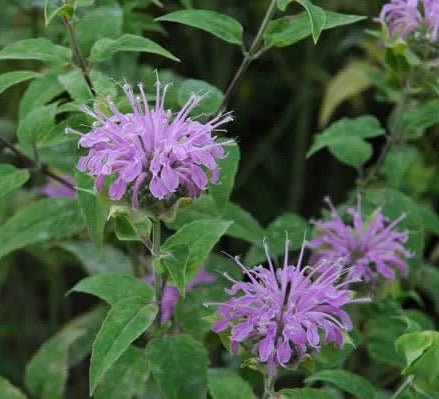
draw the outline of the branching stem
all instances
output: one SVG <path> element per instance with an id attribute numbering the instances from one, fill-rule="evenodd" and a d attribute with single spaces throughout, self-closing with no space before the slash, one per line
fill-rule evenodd
<path id="1" fill-rule="evenodd" d="M 63 22 L 67 29 L 71 42 L 76 61 L 82 72 L 85 81 L 89 89 L 89 90 L 93 97 L 96 96 L 96 92 L 89 75 L 89 68 L 87 62 L 82 53 L 76 33 L 72 20 L 65 16 L 63 16 Z"/>
<path id="2" fill-rule="evenodd" d="M 223 112 L 227 106 L 234 91 L 240 82 L 242 78 L 248 67 L 253 60 L 258 58 L 266 49 L 264 48 L 260 49 L 261 42 L 265 31 L 276 10 L 276 0 L 271 0 L 270 4 L 267 10 L 256 35 L 248 51 L 244 51 L 244 57 L 238 69 L 226 90 L 224 98 L 220 108 Z"/>
<path id="3" fill-rule="evenodd" d="M 5 139 L 0 136 L 0 144 L 6 148 L 7 148 L 19 158 L 23 162 L 29 165 L 30 167 L 39 171 L 45 175 L 57 181 L 69 189 L 74 190 L 74 186 L 69 182 L 63 178 L 51 172 L 48 166 L 39 162 L 39 160 L 35 160 L 28 156 L 24 153 L 18 149 L 11 143 Z"/>

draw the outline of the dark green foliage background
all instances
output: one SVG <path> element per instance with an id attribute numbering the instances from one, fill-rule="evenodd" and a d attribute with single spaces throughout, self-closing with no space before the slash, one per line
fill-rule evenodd
<path id="1" fill-rule="evenodd" d="M 306 159 L 314 134 L 340 118 L 370 114 L 376 116 L 384 126 L 388 125 L 392 106 L 383 101 L 379 91 L 369 87 L 337 105 L 325 126 L 319 124 L 324 96 L 335 75 L 349 63 L 359 61 L 377 65 L 384 52 L 365 32 L 365 28 L 378 28 L 372 20 L 378 14 L 383 1 L 328 0 L 315 3 L 334 11 L 368 16 L 368 20 L 324 32 L 316 46 L 310 37 L 293 46 L 271 49 L 250 66 L 229 104 L 236 120 L 228 126 L 228 136 L 235 138 L 241 149 L 241 159 L 231 199 L 251 213 L 262 226 L 267 226 L 278 216 L 287 212 L 298 213 L 306 219 L 320 216 L 324 196 L 329 195 L 337 205 L 351 194 L 359 172 L 341 163 L 326 150 Z M 80 266 L 83 261 L 78 254 L 85 250 L 65 241 L 61 245 L 36 242 L 31 237 L 17 236 L 15 240 L 28 240 L 26 248 L 0 259 L 0 374 L 22 388 L 25 366 L 41 344 L 54 335 L 66 323 L 97 305 L 97 301 L 81 295 L 65 296 L 66 292 L 86 274 Z M 126 12 L 121 28 L 122 33 L 142 34 L 160 44 L 182 61 L 177 63 L 152 54 L 119 53 L 99 67 L 118 82 L 154 81 L 156 68 L 163 80 L 201 79 L 224 91 L 242 59 L 239 46 L 230 45 L 206 33 L 183 25 L 154 22 L 154 18 L 182 8 L 180 1 L 163 0 L 163 8 L 140 1 L 118 1 L 127 11 L 132 2 L 139 5 L 135 15 Z M 396 164 L 384 164 L 383 175 L 416 203 L 428 204 L 437 211 L 439 202 L 439 128 L 432 127 L 410 147 L 419 151 L 409 158 L 409 149 Z M 406 286 L 396 294 L 403 309 L 409 309 L 424 328 L 433 330 L 438 327 L 439 303 L 439 243 L 436 235 L 428 233 L 426 237 L 424 256 L 432 268 L 419 265 Z M 0 49 L 18 40 L 34 37 L 49 37 L 53 42 L 70 46 L 61 20 L 55 18 L 47 28 L 44 24 L 42 0 L 2 0 L 0 4 Z M 401 330 L 395 337 L 388 337 L 383 329 L 372 328 L 368 349 L 362 346 L 351 369 L 376 381 L 388 379 L 386 387 L 396 388 L 403 361 L 393 348 L 393 342 L 404 330 L 396 319 L 389 322 L 388 334 Z M 232 16 L 241 22 L 245 29 L 244 41 L 248 44 L 256 32 L 267 6 L 267 0 L 188 0 L 196 8 L 214 10 Z M 97 35 L 118 37 L 111 15 L 88 16 L 89 8 L 79 10 L 78 36 L 86 56 Z M 27 82 L 13 86 L 0 96 L 0 135 L 14 141 L 22 95 L 28 86 Z M 24 189 L 10 194 L 0 201 L 0 226 L 19 209 L 40 196 L 39 187 L 46 182 L 44 175 L 33 172 Z M 41 151 L 43 161 L 66 173 L 71 173 L 76 158 L 76 141 L 67 141 L 63 144 Z M 80 357 L 71 369 L 65 398 L 85 398 L 88 394 L 88 362 Z M 104 242 L 123 251 L 115 271 L 142 247 L 132 243 L 118 243 L 114 234 L 108 232 Z M 39 70 L 41 63 L 30 60 L 0 60 L 0 74 L 17 70 Z M 217 248 L 231 254 L 246 254 L 251 244 L 228 236 L 223 238 Z M 222 362 L 214 336 L 207 334 L 206 343 L 214 349 L 211 359 L 215 367 Z M 376 151 L 362 170 L 376 162 L 384 138 L 376 137 L 369 140 Z M 377 357 L 386 356 L 385 376 L 378 376 L 377 363 L 371 363 L 369 351 Z M 376 326 L 389 308 L 380 309 L 381 304 L 367 309 Z M 21 167 L 25 165 L 0 147 L 0 161 Z M 207 330 L 205 322 L 190 324 L 189 331 L 195 336 L 203 336 Z M 75 229 L 74 222 L 65 226 L 55 226 L 54 240 L 62 239 L 64 230 Z M 261 390 L 256 373 L 245 369 L 241 374 Z M 95 0 L 95 6 L 113 6 L 114 0 Z M 102 266 L 92 262 L 83 266 L 88 272 Z M 194 294 L 187 297 L 188 308 L 197 304 Z M 184 321 L 185 308 L 180 304 L 176 311 Z M 279 386 L 291 386 L 291 381 L 280 377 Z M 79 237 L 88 240 L 88 234 L 78 226 Z M 170 101 L 177 104 L 176 91 L 170 90 Z M 433 217 L 431 231 L 439 232 Z M 217 287 L 214 296 L 221 298 L 221 290 Z M 248 256 L 258 257 L 257 247 Z M 375 185 L 381 188 L 382 182 L 378 178 Z M 326 361 L 331 361 L 331 354 L 326 354 Z M 224 374 L 222 378 L 234 378 Z"/>

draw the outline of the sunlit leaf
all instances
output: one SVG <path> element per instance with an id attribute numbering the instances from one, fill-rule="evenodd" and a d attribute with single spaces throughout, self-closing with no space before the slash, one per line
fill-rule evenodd
<path id="1" fill-rule="evenodd" d="M 143 37 L 130 34 L 124 34 L 116 39 L 104 38 L 97 41 L 93 46 L 91 50 L 90 60 L 97 63 L 104 61 L 112 57 L 115 53 L 122 52 L 143 52 L 157 54 L 177 62 L 179 59 L 174 56 L 168 51 L 158 44 L 149 39 Z"/>
<path id="2" fill-rule="evenodd" d="M 0 60 L 13 59 L 33 59 L 55 65 L 62 65 L 68 63 L 71 58 L 71 51 L 69 48 L 58 45 L 56 45 L 48 39 L 44 38 L 35 38 L 31 39 L 27 39 L 16 42 L 9 45 L 0 50 Z"/>
<path id="3" fill-rule="evenodd" d="M 160 21 L 166 21 L 179 23 L 206 31 L 223 40 L 232 44 L 241 45 L 242 41 L 243 29 L 241 24 L 232 17 L 214 11 L 193 9 L 187 9 L 185 10 L 176 11 L 160 17 L 155 20 Z"/>
<path id="4" fill-rule="evenodd" d="M 90 394 L 93 394 L 97 386 L 102 380 L 105 374 L 127 349 L 132 342 L 136 339 L 152 324 L 157 312 L 157 307 L 153 304 L 147 304 L 143 298 L 139 297 L 128 297 L 121 300 L 113 305 L 99 331 L 93 346 L 90 368 Z"/>
<path id="5" fill-rule="evenodd" d="M 118 273 L 102 273 L 89 277 L 87 277 L 78 282 L 69 292 L 78 292 L 90 294 L 98 297 L 105 301 L 111 305 L 114 305 L 125 298 L 134 297 L 143 299 L 145 303 L 150 302 L 153 297 L 153 291 L 151 286 L 145 282 L 130 275 Z"/>

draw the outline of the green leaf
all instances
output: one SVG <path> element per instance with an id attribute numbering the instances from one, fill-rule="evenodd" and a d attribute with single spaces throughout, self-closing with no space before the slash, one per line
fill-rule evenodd
<path id="1" fill-rule="evenodd" d="M 17 84 L 40 76 L 40 73 L 32 71 L 11 71 L 13 72 L 8 72 L 0 75 L 0 94 L 10 87 Z"/>
<path id="2" fill-rule="evenodd" d="M 88 191 L 93 188 L 94 183 L 90 177 L 82 173 L 77 172 L 75 175 L 77 183 L 78 189 L 77 191 L 78 201 L 92 240 L 98 249 L 102 246 L 104 229 L 110 209 L 111 203 L 109 199 L 102 193 L 97 192 L 95 193 Z"/>
<path id="3" fill-rule="evenodd" d="M 406 363 L 406 367 L 403 369 L 402 374 L 407 375 L 414 375 L 426 378 L 431 381 L 439 377 L 439 332 L 435 331 L 423 331 L 421 332 L 414 332 L 402 335 L 395 343 L 396 350 L 404 356 Z"/>
<path id="4" fill-rule="evenodd" d="M 151 230 L 151 222 L 146 222 L 141 225 L 137 224 L 138 225 L 133 225 L 126 216 L 118 216 L 115 218 L 116 222 L 116 228 L 115 232 L 119 240 L 124 241 L 142 241 L 142 236 L 148 236 Z"/>
<path id="5" fill-rule="evenodd" d="M 233 222 L 223 221 L 216 219 L 205 219 L 192 222 L 183 226 L 173 235 L 168 238 L 163 245 L 163 250 L 171 251 L 177 244 L 189 247 L 189 256 L 187 264 L 187 271 L 186 282 L 193 278 L 200 267 L 209 254 L 213 247 L 220 238 L 228 229 Z"/>
<path id="6" fill-rule="evenodd" d="M 415 146 L 402 146 L 400 147 L 394 146 L 389 151 L 380 169 L 380 173 L 385 177 L 389 185 L 396 188 L 400 187 L 405 182 L 405 178 L 410 168 L 418 157 L 419 153 Z"/>
<path id="7" fill-rule="evenodd" d="M 4 197 L 8 193 L 20 187 L 25 184 L 28 180 L 30 176 L 29 172 L 25 169 L 18 169 L 11 165 L 7 164 L 0 164 L 0 198 Z"/>
<path id="8" fill-rule="evenodd" d="M 166 254 L 161 257 L 161 261 L 167 271 L 171 277 L 173 285 L 177 287 L 182 297 L 185 297 L 186 277 L 185 279 L 187 265 L 189 260 L 189 247 L 185 245 L 176 245 L 169 248 L 168 249 Z"/>
<path id="9" fill-rule="evenodd" d="M 354 60 L 350 62 L 346 65 L 330 80 L 326 86 L 324 95 L 320 111 L 319 124 L 320 127 L 325 126 L 328 122 L 333 113 L 340 104 L 349 99 L 359 94 L 372 86 L 373 82 L 368 78 L 367 74 L 376 70 L 375 66 L 370 62 Z"/>
<path id="10" fill-rule="evenodd" d="M 434 233 L 435 235 L 439 235 L 439 217 L 437 213 L 429 206 L 425 204 L 418 204 L 417 209 L 417 213 L 426 231 Z"/>
<path id="11" fill-rule="evenodd" d="M 19 108 L 19 119 L 21 120 L 34 109 L 39 108 L 55 98 L 64 91 L 57 78 L 57 74 L 53 73 L 50 73 L 37 78 L 30 83 L 20 101 Z"/>
<path id="12" fill-rule="evenodd" d="M 19 389 L 15 387 L 7 380 L 0 376 L 0 397 L 3 399 L 26 399 L 26 397 Z"/>
<path id="13" fill-rule="evenodd" d="M 296 250 L 300 248 L 304 240 L 306 231 L 308 225 L 306 221 L 298 215 L 290 213 L 286 213 L 275 219 L 267 228 L 264 234 L 264 237 L 269 248 L 271 255 L 275 257 L 285 254 L 285 241 L 288 236 L 289 242 L 290 240 L 289 249 Z M 256 245 L 252 246 L 246 256 L 245 261 L 250 267 L 266 260 L 265 251 L 261 241 Z"/>
<path id="14" fill-rule="evenodd" d="M 85 293 L 97 296 L 111 305 L 115 305 L 120 301 L 126 298 L 133 297 L 142 299 L 144 303 L 152 301 L 153 297 L 153 291 L 150 285 L 130 275 L 118 273 L 104 273 L 93 276 L 84 278 L 75 285 L 69 292 L 78 292 Z"/>
<path id="15" fill-rule="evenodd" d="M 277 6 L 281 11 L 285 11 L 288 5 L 289 4 L 295 0 L 277 0 Z"/>
<path id="16" fill-rule="evenodd" d="M 227 235 L 258 245 L 262 244 L 264 232 L 257 220 L 248 212 L 240 207 L 239 205 L 230 202 L 226 204 L 223 217 L 226 219 L 233 221 L 233 223 L 228 230 Z"/>
<path id="17" fill-rule="evenodd" d="M 430 297 L 434 303 L 436 311 L 439 311 L 439 290 L 436 288 L 439 287 L 439 268 L 425 264 L 421 266 L 418 272 L 416 280 L 416 285 L 418 289 Z"/>
<path id="18" fill-rule="evenodd" d="M 0 50 L 0 60 L 21 59 L 32 59 L 41 61 L 53 65 L 60 65 L 67 64 L 71 58 L 71 51 L 69 48 L 57 45 L 45 38 L 35 38 L 31 39 L 27 39 L 12 43 Z"/>
<path id="19" fill-rule="evenodd" d="M 213 399 L 256 399 L 256 398 L 249 384 L 245 381 L 237 374 L 231 370 L 217 368 L 219 369 L 208 369 L 208 385 L 209 391 Z"/>
<path id="20" fill-rule="evenodd" d="M 317 382 L 325 382 L 330 383 L 360 399 L 376 399 L 376 393 L 374 388 L 365 378 L 347 371 L 339 369 L 340 370 L 321 370 L 306 378 L 305 383 L 310 384 Z"/>
<path id="21" fill-rule="evenodd" d="M 124 274 L 134 274 L 133 266 L 129 257 L 120 250 L 110 245 L 104 244 L 102 248 L 98 250 L 95 245 L 89 242 L 79 241 L 60 242 L 59 246 L 75 256 L 81 262 L 88 274 L 96 274 L 112 272 L 118 272 Z"/>
<path id="22" fill-rule="evenodd" d="M 425 130 L 439 123 L 439 99 L 434 99 L 420 104 L 416 104 L 407 112 L 402 115 L 402 124 L 405 136 L 410 139 L 416 139 L 420 137 L 424 134 Z"/>
<path id="23" fill-rule="evenodd" d="M 183 335 L 179 335 L 166 338 L 157 338 L 148 343 L 146 350 L 146 354 L 149 361 L 153 376 L 163 394 L 166 399 L 180 399 L 184 398 L 197 399 L 205 399 L 207 394 L 207 370 L 209 361 L 207 352 L 201 344 L 189 336 Z"/>
<path id="24" fill-rule="evenodd" d="M 76 25 L 76 30 L 78 41 L 83 53 L 87 58 L 90 54 L 90 51 L 95 44 L 95 43 L 104 38 L 113 39 L 117 39 L 122 34 L 123 18 L 123 11 L 120 5 L 116 2 L 111 2 L 114 4 L 98 7 L 94 7 L 86 12 Z"/>
<path id="25" fill-rule="evenodd" d="M 292 45 L 302 40 L 311 35 L 313 31 L 309 17 L 307 13 L 302 13 L 297 15 L 284 17 L 271 21 L 268 25 L 263 37 L 266 44 L 271 47 L 283 47 Z M 366 18 L 362 16 L 342 14 L 325 10 L 326 20 L 323 27 L 323 30 L 354 23 Z"/>
<path id="26" fill-rule="evenodd" d="M 42 399 L 62 399 L 68 372 L 68 359 L 70 346 L 84 334 L 84 330 L 72 328 L 65 331 L 61 334 L 57 334 L 42 345 L 26 367 L 25 380 L 26 386 L 32 394 Z"/>
<path id="27" fill-rule="evenodd" d="M 44 139 L 53 128 L 55 125 L 55 117 L 58 104 L 54 102 L 53 104 L 45 105 L 34 109 L 24 116 L 19 122 L 17 134 L 19 141 L 26 143 L 37 143 Z"/>
<path id="28" fill-rule="evenodd" d="M 79 232 L 83 229 L 83 224 L 81 216 L 75 200 L 60 198 L 49 198 L 36 201 L 27 207 L 22 209 L 0 226 L 0 258 L 15 250 L 23 248 L 30 244 L 52 240 L 59 240 L 73 235 Z"/>
<path id="29" fill-rule="evenodd" d="M 133 210 L 132 207 L 115 205 L 110 208 L 109 218 L 115 218 L 116 224 L 116 234 L 119 240 L 124 241 L 139 241 L 144 242 L 150 235 L 152 227 L 152 223 L 147 214 L 139 210 Z"/>
<path id="30" fill-rule="evenodd" d="M 90 368 L 90 395 L 92 395 L 98 385 L 102 380 L 105 374 L 127 349 L 131 343 L 141 335 L 152 323 L 157 313 L 157 309 L 156 305 L 145 303 L 145 299 L 140 297 L 128 297 L 121 300 L 113 305 L 99 331 L 93 346 Z"/>
<path id="31" fill-rule="evenodd" d="M 242 45 L 243 28 L 241 24 L 233 18 L 227 15 L 221 14 L 217 12 L 207 10 L 191 9 L 176 11 L 160 17 L 155 20 L 160 21 L 164 21 L 180 23 L 186 25 L 208 32 L 217 37 L 229 43 L 238 45 Z"/>
<path id="32" fill-rule="evenodd" d="M 93 84 L 95 88 L 97 93 L 102 96 L 108 96 L 114 98 L 117 96 L 118 91 L 117 82 L 112 78 L 106 74 L 100 71 L 92 69 L 90 73 L 90 77 Z"/>
<path id="33" fill-rule="evenodd" d="M 371 145 L 363 139 L 373 137 L 384 135 L 385 132 L 377 119 L 371 116 L 363 116 L 354 119 L 344 118 L 332 124 L 320 134 L 314 136 L 314 142 L 307 154 L 307 158 L 326 147 L 334 156 L 342 162 L 354 167 L 357 167 L 365 163 L 371 156 L 373 152 Z"/>
<path id="34" fill-rule="evenodd" d="M 310 20 L 312 34 L 315 45 L 316 44 L 325 25 L 326 19 L 326 14 L 324 10 L 320 7 L 314 5 L 308 0 L 295 0 L 299 3 L 305 8 Z"/>
<path id="35" fill-rule="evenodd" d="M 170 228 L 176 230 L 182 227 L 186 224 L 191 222 L 195 220 L 207 219 L 211 219 L 219 216 L 214 202 L 212 197 L 207 194 L 203 194 L 200 198 L 195 200 L 187 206 L 180 208 L 176 215 L 176 217 L 173 221 L 169 223 Z"/>
<path id="36" fill-rule="evenodd" d="M 188 101 L 193 94 L 202 96 L 202 99 L 195 109 L 194 113 L 208 115 L 215 114 L 220 108 L 224 95 L 218 88 L 202 80 L 188 79 L 183 82 L 178 91 L 178 101 L 180 106 L 183 107 Z"/>
<path id="37" fill-rule="evenodd" d="M 372 157 L 373 153 L 373 148 L 371 144 L 365 141 L 358 137 L 347 137 L 342 141 L 336 142 L 329 146 L 329 150 L 337 159 L 346 164 L 353 167 L 358 167 L 364 164 Z"/>
<path id="38" fill-rule="evenodd" d="M 220 220 L 233 220 L 233 224 L 229 228 L 226 233 L 227 236 L 237 238 L 257 245 L 261 245 L 263 238 L 264 231 L 260 225 L 254 217 L 246 211 L 239 207 L 239 205 L 229 202 L 226 203 L 223 216 L 218 214 L 218 210 L 212 196 L 204 194 L 201 198 L 194 201 L 192 205 L 179 210 L 176 218 L 171 225 L 172 229 L 177 229 L 194 220 L 211 219 L 216 217 Z"/>
<path id="39" fill-rule="evenodd" d="M 172 60 L 179 62 L 179 59 L 177 58 L 168 51 L 156 43 L 149 39 L 143 37 L 130 34 L 125 34 L 114 40 L 113 39 L 105 38 L 98 40 L 93 46 L 91 50 L 90 61 L 97 63 L 104 61 L 112 57 L 115 53 L 128 51 L 131 52 L 143 52 L 157 54 Z"/>
<path id="40" fill-rule="evenodd" d="M 385 316 L 380 316 L 370 320 L 369 325 L 368 341 L 367 346 L 370 356 L 377 362 L 394 366 L 399 367 L 403 366 L 403 358 L 395 351 L 394 344 L 395 340 L 406 331 L 406 324 L 401 320 Z"/>
<path id="41" fill-rule="evenodd" d="M 66 2 L 62 0 L 45 0 L 44 13 L 45 25 L 48 26 L 53 18 L 57 16 L 61 16 L 71 18 L 74 11 L 74 7 L 72 2 Z"/>
<path id="42" fill-rule="evenodd" d="M 239 146 L 235 143 L 234 143 L 225 147 L 227 153 L 227 157 L 219 161 L 220 179 L 218 183 L 209 185 L 209 192 L 211 195 L 219 212 L 223 213 L 230 196 L 233 189 L 235 178 L 237 172 L 240 159 L 240 151 Z"/>
<path id="43" fill-rule="evenodd" d="M 96 399 L 128 399 L 141 397 L 145 389 L 145 385 L 149 375 L 149 365 L 147 361 L 146 356 L 143 351 L 131 345 L 113 365 L 107 372 L 101 383 L 97 388 L 94 397 Z"/>
<path id="44" fill-rule="evenodd" d="M 327 391 L 323 389 L 305 388 L 297 388 L 293 389 L 284 389 L 280 391 L 281 399 L 338 399 L 339 397 L 331 392 Z"/>
<path id="45" fill-rule="evenodd" d="M 66 73 L 58 75 L 58 79 L 60 83 L 65 89 L 76 103 L 82 104 L 93 98 L 86 83 L 83 75 L 79 70 L 75 70 Z"/>

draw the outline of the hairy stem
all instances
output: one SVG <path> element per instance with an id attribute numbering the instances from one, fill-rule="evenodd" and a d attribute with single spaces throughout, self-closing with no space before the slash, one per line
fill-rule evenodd
<path id="1" fill-rule="evenodd" d="M 79 44 L 74 26 L 71 20 L 64 16 L 63 19 L 64 25 L 66 26 L 71 42 L 77 65 L 79 66 L 82 72 L 85 81 L 87 85 L 92 96 L 96 96 L 96 92 L 89 75 L 88 65 L 83 55 Z"/>
<path id="2" fill-rule="evenodd" d="M 5 139 L 0 136 L 0 144 L 6 148 L 7 148 L 23 162 L 29 165 L 33 168 L 39 171 L 43 174 L 57 181 L 63 185 L 74 191 L 74 186 L 69 182 L 63 178 L 55 174 L 50 171 L 48 166 L 39 162 L 39 160 L 35 160 L 25 154 L 18 149 L 11 143 Z"/>
<path id="3" fill-rule="evenodd" d="M 222 111 L 226 108 L 234 91 L 240 82 L 243 76 L 251 62 L 255 59 L 259 57 L 261 53 L 260 48 L 261 41 L 268 24 L 275 13 L 277 0 L 271 0 L 271 1 L 263 19 L 256 35 L 248 51 L 249 52 L 244 52 L 244 57 L 238 69 L 226 90 L 224 98 L 220 108 Z"/>
<path id="4" fill-rule="evenodd" d="M 163 280 L 162 275 L 157 269 L 157 265 L 153 265 L 155 296 L 155 300 L 158 308 L 158 312 L 154 323 L 159 327 L 161 323 L 161 303 L 163 291 Z M 159 256 L 160 252 L 161 230 L 161 224 L 159 220 L 153 221 L 152 240 L 152 251 L 153 261 L 155 262 Z"/>
<path id="5" fill-rule="evenodd" d="M 264 377 L 264 393 L 262 397 L 262 399 L 270 399 L 274 398 L 274 394 L 275 394 L 274 390 L 274 386 L 276 378 L 276 376 L 271 374 L 266 374 Z"/>

